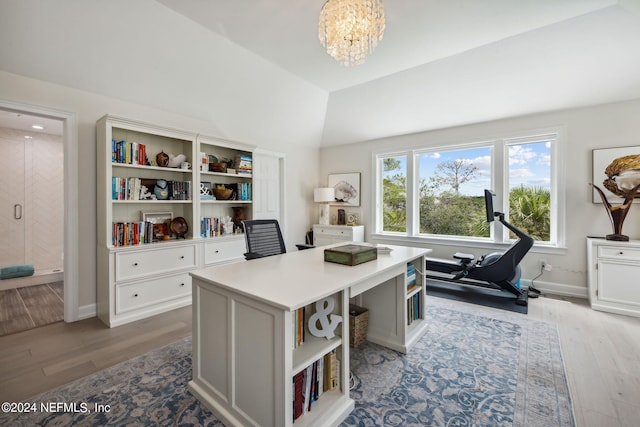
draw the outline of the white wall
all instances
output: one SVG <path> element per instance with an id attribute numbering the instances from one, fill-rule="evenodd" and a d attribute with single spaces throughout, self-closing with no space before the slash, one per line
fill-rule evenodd
<path id="1" fill-rule="evenodd" d="M 218 123 L 189 117 L 113 98 L 0 71 L 0 98 L 11 101 L 41 106 L 76 113 L 78 126 L 78 183 L 79 201 L 78 206 L 79 252 L 79 303 L 80 307 L 95 304 L 96 298 L 96 121 L 107 113 L 174 128 L 193 131 L 234 140 L 234 135 L 220 135 Z M 285 154 L 287 167 L 285 173 L 287 177 L 286 189 L 287 247 L 295 251 L 295 243 L 304 242 L 304 233 L 313 221 L 308 203 L 318 175 L 317 149 L 308 145 L 295 145 L 289 142 L 290 137 L 282 140 L 262 131 L 255 125 L 250 132 L 256 139 L 240 141 Z M 246 116 L 247 127 L 251 127 L 253 118 Z M 286 133 L 286 128 L 279 131 Z"/>
<path id="2" fill-rule="evenodd" d="M 373 152 L 420 146 L 432 146 L 469 141 L 517 132 L 559 126 L 564 128 L 566 137 L 564 143 L 566 191 L 564 195 L 566 203 L 566 253 L 544 253 L 534 250 L 528 254 L 522 264 L 524 279 L 530 279 L 539 273 L 538 262 L 541 257 L 553 266 L 552 272 L 546 272 L 536 282 L 536 286 L 569 295 L 586 296 L 587 277 L 586 272 L 586 249 L 585 236 L 590 235 L 602 236 L 613 232 L 610 223 L 602 204 L 593 204 L 589 184 L 592 180 L 592 150 L 598 148 L 630 146 L 640 146 L 640 99 L 626 102 L 539 114 L 421 133 L 392 137 L 355 144 L 323 148 L 320 153 L 320 175 L 324 180 L 329 173 L 362 172 L 362 204 L 360 209 L 368 237 L 372 229 L 372 156 Z M 623 233 L 640 240 L 640 205 L 634 205 L 624 224 Z M 435 256 L 448 257 L 460 247 L 433 246 Z M 466 251 L 479 254 L 491 251 L 474 249 Z"/>

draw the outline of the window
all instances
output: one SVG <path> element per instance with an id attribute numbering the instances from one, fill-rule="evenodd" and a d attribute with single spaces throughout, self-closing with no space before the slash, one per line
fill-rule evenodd
<path id="1" fill-rule="evenodd" d="M 538 244 L 556 246 L 562 243 L 559 224 L 563 209 L 557 196 L 560 187 L 557 149 L 558 131 L 535 136 L 513 137 L 451 147 L 420 148 L 397 153 L 382 153 L 375 156 L 377 174 L 376 233 L 399 237 L 506 242 L 514 238 L 505 228 L 492 226 L 486 220 L 484 201 L 484 189 L 493 189 L 497 195 L 495 209 L 504 213 L 509 222 L 531 235 Z"/>
<path id="2" fill-rule="evenodd" d="M 551 242 L 551 140 L 542 140 L 544 141 L 508 143 L 507 148 L 508 162 L 509 220 L 512 224 L 521 229 L 538 241 L 545 242 Z"/>
<path id="3" fill-rule="evenodd" d="M 381 157 L 383 189 L 382 200 L 383 211 L 382 212 L 382 230 L 386 232 L 406 232 L 407 180 L 406 156 Z"/>
<path id="4" fill-rule="evenodd" d="M 453 150 L 443 150 L 416 154 L 418 168 L 419 234 L 435 234 L 452 236 L 489 237 L 489 227 L 485 220 L 484 195 L 484 188 L 492 188 L 491 169 L 492 147 L 479 147 Z"/>

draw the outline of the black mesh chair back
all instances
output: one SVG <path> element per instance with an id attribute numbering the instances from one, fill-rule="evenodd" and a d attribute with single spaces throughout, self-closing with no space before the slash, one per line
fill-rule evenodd
<path id="1" fill-rule="evenodd" d="M 243 221 L 247 251 L 244 255 L 247 260 L 282 254 L 287 252 L 285 247 L 278 221 L 274 219 L 267 219 L 263 220 L 249 220 Z"/>

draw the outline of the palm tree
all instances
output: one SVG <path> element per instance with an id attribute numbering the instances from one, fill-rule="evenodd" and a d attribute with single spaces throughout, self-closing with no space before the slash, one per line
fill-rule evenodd
<path id="1" fill-rule="evenodd" d="M 550 237 L 551 210 L 550 195 L 550 190 L 540 187 L 526 186 L 522 186 L 511 189 L 509 196 L 509 201 L 510 205 L 509 212 L 510 222 L 530 235 L 536 240 L 543 241 L 549 241 Z"/>

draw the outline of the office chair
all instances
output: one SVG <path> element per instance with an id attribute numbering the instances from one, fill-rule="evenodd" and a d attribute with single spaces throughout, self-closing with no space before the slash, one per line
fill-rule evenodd
<path id="1" fill-rule="evenodd" d="M 244 226 L 247 251 L 244 255 L 247 260 L 282 254 L 286 253 L 285 245 L 282 236 L 278 221 L 274 219 L 265 219 L 263 220 L 248 220 L 242 221 Z"/>

